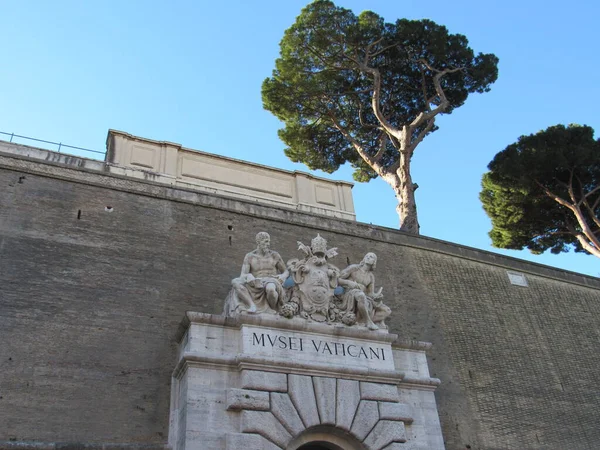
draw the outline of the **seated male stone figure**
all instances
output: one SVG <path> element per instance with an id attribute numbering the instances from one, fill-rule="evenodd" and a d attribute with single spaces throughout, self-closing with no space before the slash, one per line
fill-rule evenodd
<path id="1" fill-rule="evenodd" d="M 248 253 L 244 259 L 240 276 L 232 281 L 232 287 L 225 304 L 225 315 L 233 315 L 245 312 L 250 313 L 277 313 L 284 296 L 282 285 L 289 275 L 282 258 L 277 252 L 270 249 L 270 235 L 265 232 L 259 232 L 256 236 L 257 249 Z"/>
<path id="2" fill-rule="evenodd" d="M 381 287 L 376 293 L 375 288 L 375 281 L 373 271 L 376 267 L 377 257 L 374 253 L 367 253 L 359 264 L 354 264 L 349 266 L 342 271 L 338 279 L 338 284 L 345 289 L 338 307 L 341 311 L 350 312 L 355 314 L 357 324 L 366 326 L 372 330 L 376 330 L 380 328 L 387 328 L 384 321 L 391 313 L 391 309 L 380 300 L 383 298 Z"/>

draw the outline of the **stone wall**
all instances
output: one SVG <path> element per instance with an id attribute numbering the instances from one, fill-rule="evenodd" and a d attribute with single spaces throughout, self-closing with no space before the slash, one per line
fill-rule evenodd
<path id="1" fill-rule="evenodd" d="M 23 442 L 67 442 L 144 444 L 162 446 L 167 442 L 170 380 L 175 361 L 177 327 L 187 310 L 220 313 L 231 279 L 238 275 L 244 254 L 254 247 L 254 234 L 264 230 L 271 234 L 272 246 L 286 259 L 298 256 L 296 240 L 307 243 L 319 232 L 340 252 L 332 262 L 341 267 L 360 261 L 366 251 L 375 251 L 379 257 L 375 277 L 394 313 L 389 321 L 391 331 L 405 337 L 434 343 L 429 359 L 431 375 L 443 381 L 436 394 L 447 449 L 594 448 L 600 440 L 600 401 L 595 383 L 600 362 L 600 280 L 421 237 L 407 236 L 395 230 L 268 207 L 86 169 L 78 162 L 47 163 L 0 154 L 0 390 L 0 446 Z M 529 287 L 514 286 L 508 280 L 507 269 L 525 273 Z"/>

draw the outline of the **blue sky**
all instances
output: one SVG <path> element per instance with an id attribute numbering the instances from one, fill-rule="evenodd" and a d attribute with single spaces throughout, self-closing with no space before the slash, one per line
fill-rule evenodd
<path id="1" fill-rule="evenodd" d="M 103 151 L 109 127 L 148 138 L 177 142 L 187 147 L 291 170 L 309 171 L 303 165 L 290 163 L 283 153 L 283 144 L 277 139 L 278 120 L 262 108 L 260 89 L 263 79 L 271 74 L 284 30 L 291 25 L 307 1 L 287 0 L 233 0 L 228 2 L 188 1 L 43 1 L 3 0 L 0 4 L 0 42 L 2 65 L 0 72 L 0 130 Z M 505 251 L 492 248 L 487 234 L 491 226 L 478 200 L 481 176 L 495 154 L 523 135 L 560 123 L 588 124 L 600 132 L 597 104 L 600 99 L 598 47 L 600 41 L 598 27 L 599 5 L 593 1 L 575 0 L 568 3 L 556 0 L 457 1 L 341 0 L 335 3 L 358 13 L 369 8 L 389 21 L 404 17 L 411 19 L 429 18 L 448 27 L 451 32 L 465 34 L 475 52 L 494 53 L 500 58 L 499 78 L 489 93 L 471 96 L 463 107 L 438 120 L 439 130 L 425 139 L 413 157 L 413 178 L 420 186 L 416 194 L 422 235 L 600 277 L 600 259 L 575 253 L 537 256 L 525 251 Z M 379 179 L 366 184 L 356 184 L 353 190 L 358 221 L 394 228 L 399 225 L 392 190 Z M 351 170 L 345 167 L 327 178 L 351 180 Z"/>

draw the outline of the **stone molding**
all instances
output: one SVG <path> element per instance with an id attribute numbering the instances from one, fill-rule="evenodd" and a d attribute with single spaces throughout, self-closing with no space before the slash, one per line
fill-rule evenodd
<path id="1" fill-rule="evenodd" d="M 313 427 L 321 425 L 331 425 L 348 433 L 370 450 L 380 450 L 395 442 L 402 443 L 406 442 L 405 424 L 412 423 L 413 417 L 410 405 L 399 403 L 398 392 L 395 385 L 380 385 L 344 379 L 288 374 L 286 392 L 281 392 L 281 385 L 274 389 L 267 383 L 260 389 L 228 389 L 226 409 L 241 413 L 242 432 L 260 435 L 279 448 L 285 449 L 294 437 Z M 242 379 L 249 372 L 253 372 L 254 378 L 267 378 L 273 374 L 257 371 L 243 371 Z M 269 407 L 267 405 L 265 393 L 268 393 Z M 378 400 L 372 400 L 376 390 Z"/>
<path id="2" fill-rule="evenodd" d="M 370 341 L 388 343 L 398 343 L 398 347 L 420 350 L 428 350 L 431 344 L 417 341 L 398 340 L 398 335 L 385 332 L 375 332 L 363 329 L 341 326 L 337 327 L 322 323 L 308 321 L 300 318 L 287 319 L 274 315 L 240 315 L 233 317 L 222 316 L 199 312 L 187 311 L 179 326 L 175 340 L 180 342 L 189 326 L 193 323 L 239 328 L 243 325 L 251 325 L 269 328 L 328 334 L 358 339 L 366 339 Z M 416 343 L 413 347 L 412 343 Z"/>
<path id="3" fill-rule="evenodd" d="M 325 364 L 321 365 L 313 364 L 308 365 L 304 363 L 296 366 L 286 366 L 287 373 L 301 375 L 326 374 L 331 377 L 344 377 L 348 379 L 373 383 L 385 383 L 410 387 L 417 389 L 434 391 L 441 383 L 440 379 L 431 377 L 410 377 L 401 372 L 394 371 L 384 372 L 380 370 L 372 373 L 366 370 L 333 370 Z M 247 358 L 216 355 L 201 356 L 191 353 L 184 353 L 181 359 L 173 371 L 172 376 L 178 378 L 189 366 L 215 368 L 238 371 L 259 369 L 265 373 L 280 373 L 281 367 L 280 362 L 274 359 L 258 358 Z"/>

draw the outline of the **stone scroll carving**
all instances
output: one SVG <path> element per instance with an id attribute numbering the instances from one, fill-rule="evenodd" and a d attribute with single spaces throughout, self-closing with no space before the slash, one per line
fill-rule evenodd
<path id="1" fill-rule="evenodd" d="M 303 257 L 289 260 L 286 266 L 278 252 L 270 250 L 270 235 L 265 232 L 259 232 L 256 237 L 257 248 L 245 256 L 240 276 L 232 281 L 232 287 L 225 302 L 224 315 L 235 316 L 239 314 L 278 314 L 287 318 L 300 317 L 312 321 L 349 326 L 362 326 L 371 330 L 388 329 L 384 321 L 391 313 L 390 308 L 383 303 L 382 287 L 376 290 L 374 272 L 378 257 L 372 252 L 367 253 L 359 264 L 352 264 L 341 271 L 329 261 L 337 255 L 337 248 L 328 249 L 326 240 L 318 234 L 311 242 L 310 246 L 297 242 Z"/>

